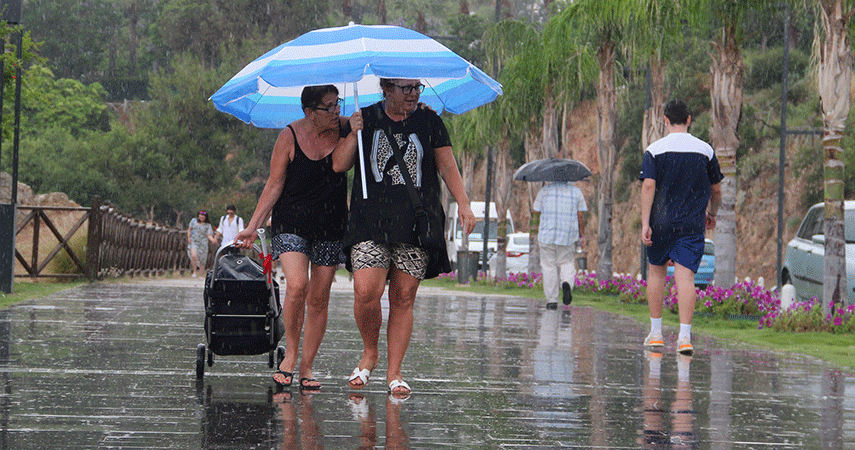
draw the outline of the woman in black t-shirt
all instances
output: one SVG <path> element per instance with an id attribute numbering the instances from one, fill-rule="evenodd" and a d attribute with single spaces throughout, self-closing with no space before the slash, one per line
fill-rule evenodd
<path id="1" fill-rule="evenodd" d="M 414 301 L 420 281 L 450 270 L 443 238 L 444 214 L 440 199 L 440 176 L 459 205 L 459 217 L 467 233 L 474 229 L 475 221 L 452 150 L 450 139 L 442 121 L 434 111 L 418 107 L 419 94 L 425 89 L 418 79 L 380 79 L 384 100 L 355 113 L 349 122 L 353 130 L 363 129 L 363 152 L 368 198 L 363 198 L 361 182 L 361 168 L 357 165 L 351 197 L 351 203 L 343 245 L 354 280 L 355 318 L 362 337 L 364 346 L 361 360 L 347 383 L 353 389 L 363 389 L 379 359 L 378 344 L 382 315 L 380 300 L 389 279 L 389 316 L 387 328 L 388 363 L 386 381 L 392 395 L 401 398 L 411 394 L 411 388 L 403 379 L 401 367 L 412 334 Z M 440 240 L 423 246 L 425 234 L 417 218 L 405 176 L 394 153 L 400 147 L 399 156 L 406 166 L 405 170 L 427 217 L 426 222 Z M 352 131 L 334 153 L 334 170 L 343 172 L 354 166 L 356 159 L 356 133 Z"/>

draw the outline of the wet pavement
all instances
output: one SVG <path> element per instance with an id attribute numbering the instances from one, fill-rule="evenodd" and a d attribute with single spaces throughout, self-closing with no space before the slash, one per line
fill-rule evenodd
<path id="1" fill-rule="evenodd" d="M 579 448 L 824 449 L 855 448 L 855 387 L 852 372 L 802 357 L 781 355 L 695 336 L 696 356 L 679 359 L 674 352 L 675 330 L 666 328 L 668 345 L 661 356 L 640 350 L 648 324 L 586 308 L 573 308 L 570 313 L 545 310 L 540 303 L 525 298 L 473 295 L 423 288 L 416 302 L 414 333 L 403 372 L 415 392 L 410 398 L 399 402 L 387 397 L 382 360 L 365 390 L 349 391 L 344 381 L 358 361 L 362 344 L 352 318 L 352 295 L 345 280 L 338 279 L 331 301 L 328 331 L 314 367 L 323 387 L 319 394 L 303 395 L 295 387 L 278 393 L 271 379 L 266 356 L 217 356 L 200 383 L 195 376 L 196 345 L 204 342 L 202 286 L 198 279 L 148 281 L 144 283 L 86 285 L 0 311 L 0 449 L 372 449 L 534 449 Z"/>

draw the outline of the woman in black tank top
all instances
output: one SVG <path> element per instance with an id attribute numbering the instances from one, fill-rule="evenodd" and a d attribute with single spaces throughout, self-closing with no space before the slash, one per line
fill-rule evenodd
<path id="1" fill-rule="evenodd" d="M 300 359 L 299 375 L 301 389 L 318 390 L 321 384 L 313 377 L 312 365 L 325 331 L 330 290 L 337 266 L 340 262 L 341 243 L 347 211 L 346 202 L 346 174 L 333 171 L 331 154 L 340 141 L 342 122 L 337 87 L 330 85 L 304 87 L 301 99 L 305 117 L 290 124 L 278 136 L 271 159 L 270 174 L 248 226 L 236 238 L 241 248 L 250 248 L 257 237 L 256 230 L 263 226 L 272 212 L 273 255 L 279 254 L 279 260 L 286 279 L 283 313 L 286 330 L 286 354 L 273 376 L 276 385 L 289 386 L 293 383 L 296 361 Z M 305 316 L 305 331 L 301 359 L 299 345 Z"/>

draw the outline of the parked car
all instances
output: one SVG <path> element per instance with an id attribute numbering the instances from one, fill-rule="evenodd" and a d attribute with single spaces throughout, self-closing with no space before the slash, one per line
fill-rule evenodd
<path id="1" fill-rule="evenodd" d="M 806 301 L 813 297 L 822 298 L 823 284 L 825 240 L 824 231 L 824 203 L 818 203 L 810 208 L 806 214 L 795 236 L 787 245 L 781 274 L 783 283 L 791 284 L 795 287 L 797 301 Z M 845 201 L 844 206 L 844 224 L 846 275 L 848 304 L 855 304 L 855 201 Z"/>
<path id="2" fill-rule="evenodd" d="M 530 237 L 529 233 L 512 233 L 507 236 L 506 259 L 506 268 L 508 273 L 517 273 L 522 272 L 527 273 L 528 269 L 530 246 Z M 497 259 L 497 253 L 494 253 L 488 260 L 491 275 L 495 277 L 495 271 Z"/>
<path id="3" fill-rule="evenodd" d="M 695 275 L 695 280 L 694 282 L 697 287 L 704 288 L 713 283 L 715 260 L 715 243 L 709 239 L 705 239 L 704 253 L 702 257 L 700 265 Z M 674 275 L 674 270 L 673 263 L 669 262 L 667 269 L 667 275 L 672 276 Z"/>
<path id="4" fill-rule="evenodd" d="M 446 243 L 448 255 L 453 268 L 457 267 L 457 250 L 467 250 L 462 246 L 463 231 L 459 222 L 457 204 L 452 202 L 446 214 Z M 482 253 L 485 227 L 485 202 L 472 201 L 470 206 L 477 220 L 475 227 L 468 237 L 468 251 Z M 488 228 L 488 256 L 495 254 L 497 245 L 498 227 L 497 219 L 498 215 L 495 203 L 491 202 L 489 206 L 490 210 L 490 220 Z M 514 223 L 509 211 L 506 212 L 507 234 L 514 234 Z M 479 269 L 481 264 L 479 259 Z"/>

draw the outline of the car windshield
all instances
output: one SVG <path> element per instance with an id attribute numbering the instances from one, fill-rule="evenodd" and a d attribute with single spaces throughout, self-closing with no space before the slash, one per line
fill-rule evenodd
<path id="1" fill-rule="evenodd" d="M 484 220 L 478 220 L 472 232 L 469 236 L 469 240 L 482 240 L 484 231 Z M 497 232 L 497 222 L 494 220 L 490 220 L 489 235 L 489 240 L 496 240 L 498 235 Z M 462 230 L 458 228 L 456 237 L 461 240 L 463 234 Z"/>
<path id="2" fill-rule="evenodd" d="M 528 247 L 529 245 L 529 236 L 516 236 L 514 237 L 513 238 L 513 244 L 517 245 L 518 246 L 523 246 Z"/>

